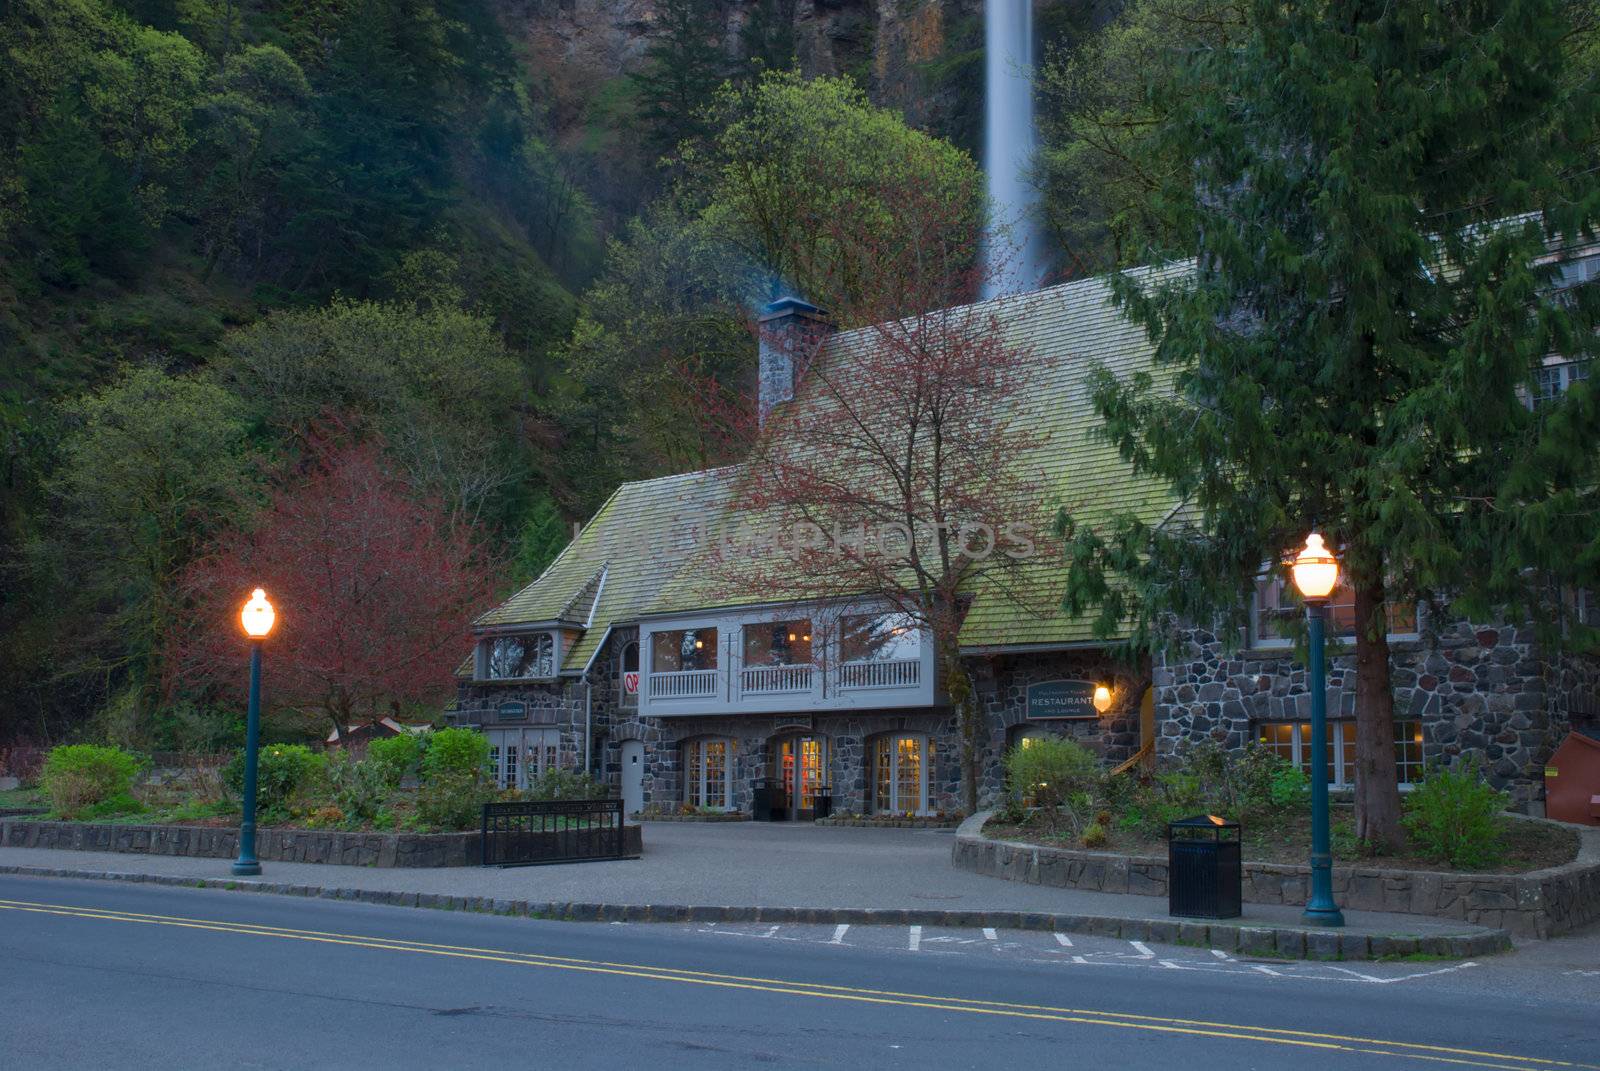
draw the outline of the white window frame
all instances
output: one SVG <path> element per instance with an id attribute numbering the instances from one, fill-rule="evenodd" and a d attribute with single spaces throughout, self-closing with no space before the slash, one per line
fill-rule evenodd
<path id="1" fill-rule="evenodd" d="M 560 765 L 560 730 L 553 728 L 541 728 L 489 729 L 484 733 L 489 737 L 491 772 L 496 786 L 502 789 L 520 789 Z"/>
<path id="2" fill-rule="evenodd" d="M 912 739 L 919 742 L 918 783 L 917 793 L 918 807 L 911 813 L 921 817 L 932 813 L 930 784 L 934 754 L 933 744 L 928 734 L 917 732 L 890 732 L 871 737 L 872 757 L 871 781 L 869 789 L 873 812 L 879 814 L 904 814 L 904 810 L 898 807 L 884 808 L 880 792 L 880 771 L 883 767 L 883 757 L 879 754 L 884 745 L 888 744 L 889 799 L 895 803 L 900 799 L 900 765 L 898 761 L 898 744 L 900 740 Z"/>
<path id="3" fill-rule="evenodd" d="M 735 753 L 735 743 L 730 737 L 708 736 L 686 740 L 680 745 L 683 774 L 683 787 L 682 798 L 685 805 L 705 810 L 728 812 L 734 809 L 733 772 Z M 721 745 L 723 764 L 721 781 L 722 801 L 720 805 L 708 802 L 714 782 L 707 774 L 709 764 L 706 759 L 710 745 Z"/>
<path id="4" fill-rule="evenodd" d="M 484 638 L 479 644 L 480 660 L 480 672 L 477 679 L 489 681 L 554 680 L 559 674 L 561 647 L 559 635 L 550 629 L 536 631 L 496 634 Z M 521 676 L 502 676 L 493 674 L 494 654 L 495 646 L 508 641 L 531 642 L 544 645 L 548 650 L 548 673 L 534 673 Z M 533 667 L 537 670 L 540 658 L 536 654 Z"/>
<path id="5" fill-rule="evenodd" d="M 1543 405 L 1554 401 L 1568 390 L 1574 382 L 1589 380 L 1593 373 L 1590 359 L 1556 360 L 1548 360 L 1535 370 L 1535 387 L 1529 399 L 1529 407 L 1536 410 Z"/>
<path id="6" fill-rule="evenodd" d="M 1309 721 L 1264 721 L 1256 724 L 1254 737 L 1256 744 L 1286 758 L 1297 768 L 1309 775 L 1311 770 L 1309 759 L 1311 728 Z M 1333 752 L 1333 777 L 1329 788 L 1345 789 L 1354 787 L 1355 748 L 1355 721 L 1348 719 L 1328 720 L 1329 744 Z M 1409 719 L 1395 719 L 1396 747 L 1416 747 L 1416 759 L 1403 758 L 1399 752 L 1396 756 L 1397 777 L 1401 791 L 1406 791 L 1421 781 L 1425 768 L 1421 741 L 1415 738 L 1421 735 L 1421 722 Z M 1291 729 L 1290 756 L 1283 756 L 1281 746 L 1262 739 L 1266 729 L 1285 726 Z"/>

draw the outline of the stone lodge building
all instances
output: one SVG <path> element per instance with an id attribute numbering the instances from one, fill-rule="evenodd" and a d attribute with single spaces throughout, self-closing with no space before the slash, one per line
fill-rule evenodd
<path id="1" fill-rule="evenodd" d="M 489 734 L 501 784 L 522 784 L 553 766 L 587 768 L 618 790 L 631 809 L 751 811 L 760 789 L 763 806 L 801 820 L 826 812 L 939 814 L 961 808 L 958 733 L 927 634 L 875 598 L 779 604 L 725 586 L 709 597 L 701 545 L 708 523 L 737 509 L 738 468 L 734 466 L 622 484 L 542 576 L 476 622 L 477 643 L 460 682 L 453 720 Z M 1234 653 L 1205 629 L 1190 629 L 1176 653 L 1139 673 L 1116 667 L 1085 621 L 1016 606 L 1000 590 L 975 589 L 959 638 L 983 714 L 981 799 L 989 802 L 1001 792 L 1003 752 L 1029 737 L 1055 733 L 1081 741 L 1112 764 L 1172 756 L 1189 741 L 1212 740 L 1234 749 L 1256 741 L 1309 768 L 1309 693 L 1280 622 L 1297 609 L 1276 579 L 1259 582 L 1250 631 Z M 1524 625 L 1433 619 L 1422 609 L 1391 615 L 1397 756 L 1402 783 L 1419 779 L 1426 764 L 1479 755 L 1492 779 L 1532 812 L 1542 808 L 1544 762 L 1573 726 L 1600 724 L 1600 656 L 1542 648 Z M 1124 375 L 1149 360 L 1149 343 L 1111 306 L 1105 281 L 1092 278 L 974 307 L 1019 341 L 1052 358 L 1031 388 L 1024 416 L 1044 427 L 1060 501 L 1090 498 L 1108 510 L 1131 508 L 1155 522 L 1173 510 L 1161 489 L 1133 480 L 1113 448 L 1084 434 L 1095 421 L 1084 378 L 1095 363 Z M 780 342 L 796 332 L 826 330 L 818 309 L 784 298 L 762 316 L 761 409 L 812 404 Z M 1335 787 L 1354 776 L 1354 659 L 1335 647 L 1329 661 L 1330 766 Z M 813 360 L 842 361 L 865 342 L 864 330 L 827 335 Z M 1042 560 L 1030 579 L 1045 606 L 1059 606 L 1062 566 Z M 1346 589 L 1330 609 L 1330 638 L 1351 634 L 1353 607 Z M 1552 359 L 1539 382 L 1557 391 L 1586 370 Z M 1600 624 L 1600 609 L 1580 602 L 1580 612 Z"/>

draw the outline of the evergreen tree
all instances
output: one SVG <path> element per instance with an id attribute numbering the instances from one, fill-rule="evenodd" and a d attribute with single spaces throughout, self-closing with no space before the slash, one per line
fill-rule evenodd
<path id="1" fill-rule="evenodd" d="M 703 110 L 730 71 L 727 58 L 715 42 L 718 27 L 712 16 L 716 7 L 699 0 L 663 0 L 658 4 L 656 32 L 646 50 L 644 68 L 630 76 L 640 102 L 639 116 L 648 124 L 647 141 L 657 155 L 668 155 L 684 142 L 703 138 L 712 130 Z"/>
<path id="2" fill-rule="evenodd" d="M 1157 203 L 1170 233 L 1196 237 L 1193 268 L 1119 276 L 1116 297 L 1155 342 L 1155 371 L 1120 380 L 1101 370 L 1092 387 L 1105 432 L 1141 474 L 1167 483 L 1181 506 L 1167 523 L 1150 528 L 1129 517 L 1062 513 L 1069 544 L 1068 610 L 1098 609 L 1103 634 L 1134 622 L 1136 645 L 1160 649 L 1167 614 L 1240 634 L 1263 562 L 1275 571 L 1314 526 L 1338 549 L 1355 597 L 1357 696 L 1357 834 L 1382 847 L 1400 839 L 1387 626 L 1390 609 L 1453 599 L 1456 616 L 1498 607 L 1548 621 L 1558 612 L 1543 601 L 1552 583 L 1593 584 L 1600 572 L 1595 526 L 1600 404 L 1584 384 L 1536 408 L 1536 368 L 1554 352 L 1587 359 L 1596 351 L 1597 294 L 1559 286 L 1564 251 L 1592 239 L 1600 210 L 1600 187 L 1588 165 L 1597 133 L 1594 70 L 1568 65 L 1566 6 L 1555 0 L 1369 2 L 1365 0 L 1253 1 L 1235 46 L 1196 50 L 1176 76 L 1184 104 L 1168 116 L 1154 142 L 1160 159 L 1193 161 L 1193 172 L 1170 171 Z"/>
<path id="3" fill-rule="evenodd" d="M 786 70 L 792 68 L 796 61 L 796 44 L 794 30 L 795 0 L 756 0 L 739 32 L 740 51 L 750 77 L 758 77 L 764 71 Z"/>

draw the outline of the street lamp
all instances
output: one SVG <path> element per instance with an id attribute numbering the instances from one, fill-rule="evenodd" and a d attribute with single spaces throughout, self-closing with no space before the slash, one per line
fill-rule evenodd
<path id="1" fill-rule="evenodd" d="M 1331 875 L 1330 825 L 1327 776 L 1328 741 L 1326 712 L 1325 625 L 1327 603 L 1337 583 L 1339 571 L 1338 561 L 1325 545 L 1322 536 L 1313 531 L 1291 565 L 1292 578 L 1306 605 L 1309 637 L 1309 686 L 1311 694 L 1311 777 L 1312 801 L 1311 894 L 1302 916 L 1306 923 L 1329 926 L 1342 926 L 1345 920 L 1333 897 Z"/>
<path id="2" fill-rule="evenodd" d="M 243 803 L 239 855 L 232 867 L 232 873 L 241 876 L 260 875 L 261 868 L 256 856 L 256 815 L 261 657 L 262 644 L 274 625 L 275 613 L 262 588 L 257 588 L 241 610 L 240 619 L 243 629 L 251 643 L 250 676 L 247 716 Z"/>

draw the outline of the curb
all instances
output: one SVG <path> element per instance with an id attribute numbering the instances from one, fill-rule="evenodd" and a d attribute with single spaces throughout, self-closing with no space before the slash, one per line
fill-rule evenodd
<path id="1" fill-rule="evenodd" d="M 652 923 L 719 922 L 885 925 L 925 925 L 958 928 L 984 927 L 1070 933 L 1203 947 L 1279 959 L 1365 960 L 1420 955 L 1454 959 L 1476 958 L 1512 949 L 1511 938 L 1503 928 L 1448 934 L 1361 934 L 1313 928 L 1256 926 L 1223 922 L 1006 911 L 942 911 L 926 909 L 890 909 L 651 905 L 512 900 L 497 898 L 303 885 L 234 878 L 198 878 L 24 865 L 0 865 L 0 874 L 96 880 L 294 896 L 565 921 Z"/>

